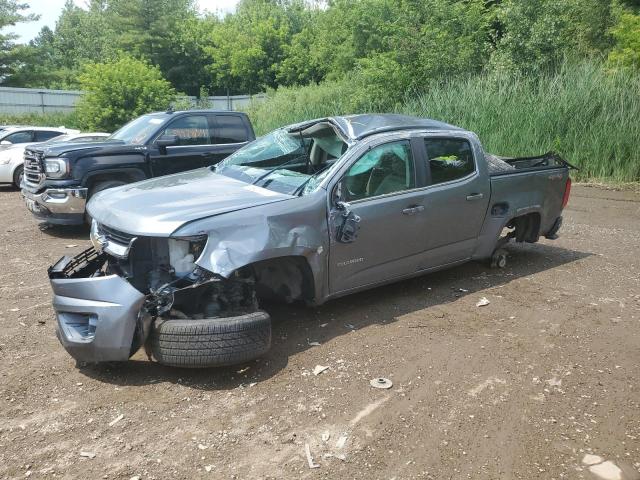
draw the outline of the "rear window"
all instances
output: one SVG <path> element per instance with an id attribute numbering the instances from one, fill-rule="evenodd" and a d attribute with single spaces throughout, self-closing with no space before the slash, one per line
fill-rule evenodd
<path id="1" fill-rule="evenodd" d="M 245 124 L 242 118 L 236 115 L 216 115 L 216 125 L 215 134 L 213 140 L 213 144 L 219 144 L 242 143 L 247 141 L 247 132 Z"/>
<path id="2" fill-rule="evenodd" d="M 432 138 L 425 140 L 431 178 L 431 184 L 438 184 L 456 180 L 463 178 L 475 171 L 474 159 L 471 145 L 467 140 L 456 138 Z"/>

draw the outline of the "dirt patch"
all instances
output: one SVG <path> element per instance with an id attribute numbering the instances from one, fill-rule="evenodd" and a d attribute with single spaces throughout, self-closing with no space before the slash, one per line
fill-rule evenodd
<path id="1" fill-rule="evenodd" d="M 86 229 L 40 229 L 21 203 L 18 192 L 0 188 L 3 211 L 0 248 L 0 478 L 70 478 L 246 478 L 525 479 L 596 478 L 592 466 L 582 463 L 588 453 L 615 464 L 629 479 L 640 466 L 640 194 L 576 186 L 567 210 L 560 240 L 509 248 L 509 266 L 500 272 L 475 263 L 333 301 L 320 308 L 278 307 L 274 311 L 274 344 L 271 353 L 259 361 L 237 367 L 199 371 L 173 369 L 149 362 L 142 351 L 126 364 L 78 369 L 56 340 L 46 268 L 63 254 L 75 254 L 88 246 Z M 371 388 L 369 381 L 382 376 L 393 381 L 391 390 Z M 308 467 L 305 443 L 319 468 Z M 315 365 L 330 366 L 321 375 L 312 375 Z M 475 307 L 482 296 L 491 304 Z"/>

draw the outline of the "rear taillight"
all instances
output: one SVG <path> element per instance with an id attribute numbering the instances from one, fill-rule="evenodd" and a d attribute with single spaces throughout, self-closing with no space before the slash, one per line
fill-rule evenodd
<path id="1" fill-rule="evenodd" d="M 562 202 L 562 208 L 564 209 L 567 205 L 569 200 L 571 189 L 572 182 L 570 177 L 569 177 L 566 182 L 565 189 Z"/>

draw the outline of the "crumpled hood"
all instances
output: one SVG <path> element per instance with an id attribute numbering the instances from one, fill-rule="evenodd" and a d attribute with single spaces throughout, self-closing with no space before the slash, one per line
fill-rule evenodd
<path id="1" fill-rule="evenodd" d="M 185 223 L 216 215 L 294 198 L 289 195 L 278 193 L 215 173 L 208 168 L 204 168 L 174 175 L 156 178 L 103 191 L 92 197 L 87 208 L 89 213 L 97 222 L 132 235 L 167 237 Z"/>

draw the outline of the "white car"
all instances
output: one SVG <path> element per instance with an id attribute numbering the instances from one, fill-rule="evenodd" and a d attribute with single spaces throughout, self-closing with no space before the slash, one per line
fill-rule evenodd
<path id="1" fill-rule="evenodd" d="M 18 188 L 22 180 L 23 173 L 24 151 L 26 147 L 38 143 L 52 144 L 66 142 L 87 142 L 100 141 L 110 136 L 110 134 L 101 132 L 85 133 L 80 133 L 79 131 L 60 128 L 20 127 L 0 127 L 0 139 L 7 136 L 9 140 L 0 140 L 0 183 L 12 183 Z M 27 142 L 21 142 L 19 141 L 27 138 L 24 132 L 29 132 L 31 141 Z M 4 144 L 5 141 L 13 143 Z"/>

